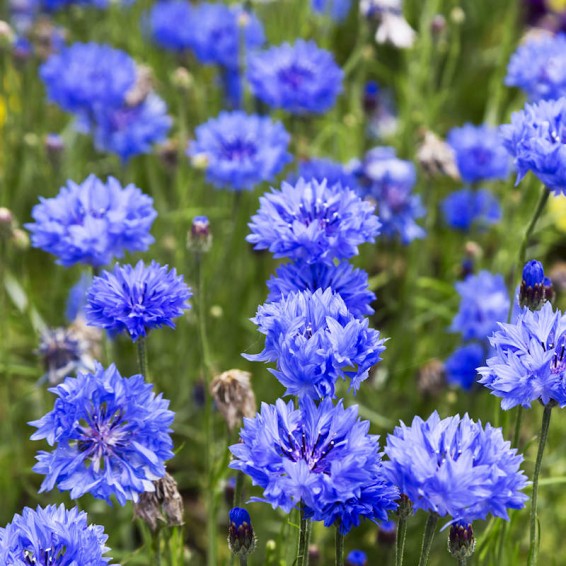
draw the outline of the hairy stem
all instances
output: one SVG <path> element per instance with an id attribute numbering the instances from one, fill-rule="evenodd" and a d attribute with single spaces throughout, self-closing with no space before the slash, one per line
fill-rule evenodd
<path id="1" fill-rule="evenodd" d="M 421 553 L 419 561 L 418 566 L 426 566 L 428 562 L 430 551 L 434 537 L 437 523 L 439 518 L 438 514 L 431 512 L 428 517 L 424 532 Z"/>

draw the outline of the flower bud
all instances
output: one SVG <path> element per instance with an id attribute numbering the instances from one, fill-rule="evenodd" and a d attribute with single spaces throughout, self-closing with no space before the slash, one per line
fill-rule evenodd
<path id="1" fill-rule="evenodd" d="M 393 521 L 387 521 L 382 523 L 378 525 L 377 541 L 379 545 L 386 546 L 390 546 L 394 544 L 396 540 L 397 536 L 397 524 Z"/>
<path id="2" fill-rule="evenodd" d="M 412 503 L 406 494 L 401 494 L 399 501 L 399 505 L 397 511 L 399 519 L 407 519 L 412 514 L 413 510 Z"/>
<path id="3" fill-rule="evenodd" d="M 444 363 L 437 359 L 433 358 L 420 367 L 417 374 L 417 388 L 420 394 L 427 397 L 434 397 L 438 395 L 442 392 L 446 384 Z"/>
<path id="4" fill-rule="evenodd" d="M 230 430 L 233 430 L 242 417 L 252 418 L 256 412 L 256 400 L 250 383 L 251 374 L 247 372 L 236 369 L 231 369 L 214 378 L 210 386 L 210 391 L 217 407 L 225 419 Z"/>
<path id="5" fill-rule="evenodd" d="M 308 550 L 308 562 L 309 566 L 318 566 L 320 563 L 321 555 L 320 550 L 318 546 L 314 544 L 310 544 Z"/>
<path id="6" fill-rule="evenodd" d="M 531 260 L 524 265 L 522 280 L 519 293 L 519 303 L 521 307 L 526 307 L 534 311 L 539 310 L 544 303 L 554 298 L 554 293 L 552 283 L 549 278 L 545 276 L 542 264 L 536 260 Z"/>
<path id="7" fill-rule="evenodd" d="M 345 562 L 346 566 L 367 566 L 368 562 L 366 553 L 361 550 L 352 550 L 347 556 Z"/>
<path id="8" fill-rule="evenodd" d="M 5 239 L 12 237 L 15 226 L 14 218 L 12 213 L 9 209 L 4 207 L 0 207 L 0 238 Z"/>
<path id="9" fill-rule="evenodd" d="M 193 77 L 188 70 L 184 67 L 179 67 L 173 72 L 172 79 L 173 84 L 176 88 L 182 91 L 189 91 L 193 85 L 194 81 Z"/>
<path id="10" fill-rule="evenodd" d="M 248 511 L 243 508 L 235 507 L 230 510 L 229 515 L 230 520 L 228 541 L 231 552 L 237 556 L 241 557 L 245 557 L 252 553 L 255 549 L 256 544 L 256 540 Z"/>
<path id="11" fill-rule="evenodd" d="M 29 249 L 30 245 L 30 240 L 29 235 L 26 231 L 19 228 L 15 228 L 12 233 L 12 241 L 16 249 L 23 251 Z"/>
<path id="12" fill-rule="evenodd" d="M 466 559 L 472 556 L 474 551 L 476 542 L 473 533 L 472 525 L 460 522 L 454 524 L 451 526 L 448 540 L 448 550 L 453 557 L 459 560 Z"/>
<path id="13" fill-rule="evenodd" d="M 63 152 L 65 148 L 64 141 L 61 135 L 54 133 L 50 133 L 45 137 L 44 144 L 45 150 L 50 161 L 55 167 L 59 165 L 60 159 Z"/>
<path id="14" fill-rule="evenodd" d="M 196 216 L 193 220 L 187 240 L 187 249 L 196 253 L 205 253 L 210 250 L 212 243 L 212 234 L 211 234 L 209 221 L 206 216 Z"/>
<path id="15" fill-rule="evenodd" d="M 362 104 L 363 104 L 363 108 L 366 114 L 373 114 L 377 109 L 379 101 L 378 97 L 380 90 L 378 83 L 374 81 L 368 81 L 365 86 Z"/>

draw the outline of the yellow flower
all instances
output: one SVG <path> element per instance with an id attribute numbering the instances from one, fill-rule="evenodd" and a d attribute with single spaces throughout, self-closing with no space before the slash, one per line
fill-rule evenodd
<path id="1" fill-rule="evenodd" d="M 566 10 L 566 0 L 547 0 L 547 7 L 556 12 L 561 12 Z"/>
<path id="2" fill-rule="evenodd" d="M 549 210 L 552 217 L 555 225 L 558 230 L 566 233 L 566 196 L 561 195 L 559 196 L 551 196 L 549 203 Z"/>

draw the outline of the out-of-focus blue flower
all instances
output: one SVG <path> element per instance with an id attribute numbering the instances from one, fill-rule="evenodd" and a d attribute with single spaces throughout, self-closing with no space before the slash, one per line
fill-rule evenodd
<path id="1" fill-rule="evenodd" d="M 484 348 L 479 343 L 471 343 L 460 347 L 453 352 L 444 363 L 446 376 L 446 380 L 450 385 L 454 385 L 460 387 L 465 390 L 470 390 L 475 382 L 477 374 L 476 370 L 485 360 Z"/>
<path id="2" fill-rule="evenodd" d="M 331 53 L 320 48 L 312 41 L 297 40 L 294 45 L 286 43 L 271 48 L 264 52 L 250 55 L 247 76 L 252 94 L 273 108 L 281 108 L 293 114 L 324 113 L 335 104 L 337 96 L 342 90 L 343 73 L 336 63 Z"/>
<path id="3" fill-rule="evenodd" d="M 20 514 L 16 514 L 8 525 L 0 529 L 0 562 L 7 566 L 71 565 L 90 566 L 106 566 L 111 559 L 103 556 L 110 550 L 105 544 L 108 538 L 102 526 L 88 524 L 86 513 L 75 508 L 68 510 L 61 504 L 60 506 L 50 505 L 44 508 L 39 506 L 34 510 L 26 506 Z"/>
<path id="4" fill-rule="evenodd" d="M 190 143 L 187 153 L 195 162 L 199 160 L 206 164 L 207 180 L 219 188 L 229 188 L 235 190 L 250 190 L 263 181 L 272 181 L 292 158 L 288 151 L 290 136 L 280 122 L 274 122 L 268 117 L 249 115 L 239 111 L 223 113 L 196 128 L 195 141 Z"/>
<path id="5" fill-rule="evenodd" d="M 497 324 L 507 319 L 509 307 L 509 298 L 503 276 L 498 274 L 494 275 L 486 271 L 482 271 L 478 274 L 469 276 L 464 281 L 456 283 L 456 288 L 461 297 L 459 310 L 452 322 L 451 330 L 462 334 L 464 340 L 484 340 L 497 328 Z"/>
<path id="6" fill-rule="evenodd" d="M 71 498 L 76 499 L 87 493 L 110 502 L 113 495 L 122 506 L 129 500 L 137 501 L 141 493 L 155 490 L 153 483 L 165 474 L 165 461 L 173 457 L 170 426 L 173 421 L 174 413 L 168 409 L 169 402 L 153 392 L 153 385 L 145 383 L 142 375 L 123 378 L 113 364 L 106 370 L 98 363 L 94 373 L 79 373 L 76 378 L 67 378 L 64 383 L 50 390 L 57 396 L 53 410 L 40 419 L 29 424 L 39 429 L 31 436 L 32 440 L 46 439 L 49 445 L 55 447 L 52 452 L 39 451 L 33 471 L 46 475 L 39 492 L 52 490 L 56 485 L 61 490 L 70 490 Z"/>
<path id="7" fill-rule="evenodd" d="M 185 0 L 175 0 L 171 1 L 159 1 L 154 4 L 147 16 L 147 24 L 153 41 L 163 48 L 178 51 L 187 49 L 191 46 L 195 23 L 194 11 L 191 5 Z"/>
<path id="8" fill-rule="evenodd" d="M 465 124 L 464 126 L 450 130 L 447 136 L 447 141 L 454 151 L 459 172 L 463 181 L 471 183 L 495 179 L 506 179 L 510 172 L 510 161 L 504 147 L 497 128 L 486 125 L 476 126 L 472 124 Z"/>
<path id="9" fill-rule="evenodd" d="M 224 93 L 226 107 L 232 110 L 239 110 L 242 108 L 243 98 L 243 86 L 242 75 L 239 69 L 223 68 L 222 67 L 220 80 Z"/>
<path id="10" fill-rule="evenodd" d="M 75 113 L 84 113 L 88 115 L 97 108 L 109 108 L 122 105 L 127 92 L 134 86 L 136 79 L 136 67 L 132 58 L 126 53 L 108 46 L 94 43 L 75 43 L 50 57 L 40 68 L 40 76 L 46 87 L 48 99 L 67 111 Z"/>
<path id="11" fill-rule="evenodd" d="M 364 195 L 377 202 L 378 212 L 382 225 L 382 231 L 383 235 L 390 238 L 399 237 L 405 245 L 416 239 L 423 238 L 427 233 L 416 223 L 416 219 L 424 216 L 425 210 L 421 202 L 420 196 L 411 193 L 416 182 L 416 169 L 412 162 L 397 158 L 394 149 L 390 147 L 377 147 L 367 152 L 361 167 L 361 171 L 363 190 Z"/>
<path id="12" fill-rule="evenodd" d="M 335 21 L 340 22 L 346 19 L 351 7 L 351 0 L 311 0 L 311 8 L 316 12 L 321 14 L 330 16 Z"/>
<path id="13" fill-rule="evenodd" d="M 297 172 L 288 176 L 287 182 L 294 185 L 301 176 L 306 181 L 314 180 L 320 182 L 326 180 L 327 184 L 331 186 L 339 183 L 344 188 L 348 188 L 359 194 L 361 190 L 358 185 L 358 180 L 355 174 L 354 167 L 323 158 L 319 158 L 299 162 Z"/>
<path id="14" fill-rule="evenodd" d="M 289 263 L 282 265 L 277 269 L 276 274 L 268 280 L 267 285 L 270 291 L 267 301 L 272 302 L 278 301 L 289 294 L 298 291 L 309 290 L 313 292 L 319 289 L 325 290 L 329 288 L 343 299 L 349 312 L 355 317 L 360 318 L 373 314 L 374 312 L 370 305 L 376 298 L 374 293 L 368 289 L 368 275 L 364 270 L 354 268 L 349 262 L 342 262 L 336 265 L 324 263 L 308 263 L 301 261 L 295 263 Z"/>
<path id="15" fill-rule="evenodd" d="M 553 101 L 542 101 L 537 104 L 527 104 L 522 111 L 513 113 L 510 125 L 503 125 L 500 129 L 505 147 L 513 157 L 518 173 L 516 183 L 517 185 L 530 170 L 547 188 L 557 194 L 566 194 L 566 97 Z"/>
<path id="16" fill-rule="evenodd" d="M 25 34 L 29 31 L 38 15 L 41 5 L 41 0 L 8 0 L 8 9 L 10 18 L 10 22 L 17 34 Z"/>
<path id="17" fill-rule="evenodd" d="M 280 190 L 273 190 L 260 198 L 260 208 L 257 214 L 253 216 L 249 225 L 251 232 L 245 239 L 254 245 L 254 249 L 268 249 L 277 258 L 287 257 L 312 263 L 321 262 L 332 263 L 334 259 L 346 259 L 358 254 L 358 245 L 367 242 L 373 242 L 379 233 L 380 223 L 374 213 L 373 205 L 360 199 L 352 190 L 343 188 L 339 185 L 330 186 L 325 182 L 320 183 L 314 180 L 308 182 L 300 178 L 295 186 L 283 182 Z"/>
<path id="18" fill-rule="evenodd" d="M 85 313 L 88 324 L 103 328 L 112 334 L 127 332 L 133 341 L 146 336 L 151 329 L 164 326 L 175 327 L 173 319 L 182 315 L 190 306 L 187 301 L 193 294 L 184 282 L 182 275 L 178 276 L 175 269 L 168 270 L 168 266 L 161 266 L 153 260 L 148 267 L 140 260 L 135 267 L 128 265 L 116 265 L 112 271 L 103 271 L 99 277 L 95 277 L 87 295 L 87 303 Z"/>
<path id="19" fill-rule="evenodd" d="M 86 303 L 87 292 L 92 282 L 92 276 L 89 274 L 83 273 L 78 281 L 70 290 L 67 298 L 66 307 L 66 319 L 70 322 L 74 321 L 82 313 Z"/>
<path id="20" fill-rule="evenodd" d="M 498 222 L 501 218 L 501 211 L 499 203 L 496 197 L 488 189 L 471 190 L 473 189 L 464 188 L 450 194 L 442 201 L 441 206 L 445 222 L 452 228 L 464 231 L 468 231 L 474 225 L 481 229 Z"/>
<path id="21" fill-rule="evenodd" d="M 361 550 L 353 550 L 348 553 L 346 560 L 346 566 L 367 566 L 368 562 L 366 553 Z"/>
<path id="22" fill-rule="evenodd" d="M 56 256 L 58 263 L 67 267 L 79 263 L 87 264 L 98 267 L 110 263 L 112 259 L 122 257 L 126 251 L 133 252 L 147 250 L 154 240 L 149 232 L 152 224 L 157 215 L 151 198 L 143 194 L 140 189 L 131 184 L 123 188 L 116 179 L 109 177 L 105 183 L 92 174 L 80 184 L 69 181 L 56 197 L 47 199 L 41 198 L 40 204 L 33 206 L 32 217 L 36 221 L 25 225 L 32 235 L 32 245 Z"/>
<path id="23" fill-rule="evenodd" d="M 566 316 L 559 311 L 553 311 L 552 305 L 547 302 L 537 311 L 523 309 L 514 324 L 499 323 L 499 328 L 490 338 L 490 343 L 495 349 L 495 355 L 487 360 L 487 365 L 477 369 L 482 376 L 480 382 L 492 391 L 493 395 L 501 397 L 501 407 L 506 410 L 518 405 L 528 408 L 532 402 L 539 400 L 544 404 L 554 401 L 562 407 L 566 406 Z"/>
<path id="24" fill-rule="evenodd" d="M 157 95 L 151 91 L 139 104 L 133 105 L 125 104 L 116 108 L 100 108 L 95 113 L 95 122 L 93 128 L 93 133 L 95 145 L 98 150 L 117 154 L 122 161 L 128 161 L 132 156 L 151 152 L 152 146 L 165 140 L 172 124 L 172 119 L 167 114 L 167 108 L 164 101 Z"/>
<path id="25" fill-rule="evenodd" d="M 276 362 L 276 370 L 270 370 L 287 389 L 285 395 L 309 396 L 315 399 L 335 395 L 335 383 L 339 379 L 350 379 L 350 389 L 356 392 L 361 383 L 368 377 L 369 369 L 381 360 L 380 354 L 386 349 L 378 331 L 368 328 L 368 319 L 360 320 L 350 313 L 341 297 L 329 289 L 313 291 L 308 290 L 288 294 L 278 302 L 261 304 L 253 321 L 258 327 L 259 332 L 266 336 L 265 347 L 260 354 L 243 356 L 247 359 L 255 361 Z"/>
<path id="26" fill-rule="evenodd" d="M 531 101 L 557 99 L 566 95 L 566 37 L 563 33 L 555 36 L 547 35 L 540 37 L 533 37 L 518 47 L 510 60 L 505 81 L 506 85 L 519 87 L 525 92 Z"/>
<path id="27" fill-rule="evenodd" d="M 411 501 L 414 508 L 468 522 L 493 516 L 508 519 L 508 509 L 521 509 L 528 498 L 521 490 L 527 486 L 527 479 L 519 467 L 524 458 L 503 439 L 502 430 L 487 424 L 484 429 L 481 423 L 472 421 L 467 414 L 462 418 L 458 415 L 441 420 L 436 410 L 425 422 L 417 415 L 409 427 L 402 423 L 388 436 L 385 451 L 390 460 L 383 463 L 388 478 Z"/>
<path id="28" fill-rule="evenodd" d="M 193 20 L 191 28 L 191 47 L 198 59 L 204 63 L 215 63 L 228 68 L 237 69 L 241 50 L 242 36 L 248 50 L 260 47 L 264 43 L 265 39 L 262 25 L 255 15 L 239 6 L 233 6 L 229 7 L 222 4 L 207 3 L 205 2 L 193 8 Z"/>
<path id="29" fill-rule="evenodd" d="M 315 521 L 323 521 L 326 526 L 338 524 L 341 533 L 347 533 L 365 517 L 377 522 L 387 520 L 387 512 L 396 508 L 397 490 L 383 480 L 378 436 L 368 435 L 369 421 L 359 421 L 357 406 L 344 409 L 341 400 L 335 407 L 330 399 L 323 400 L 318 406 L 311 400 L 305 397 L 296 410 L 293 401 L 286 404 L 280 399 L 273 405 L 262 404 L 260 413 L 253 419 L 246 418 L 240 434 L 241 442 L 230 447 L 235 459 L 229 466 L 250 476 L 254 485 L 264 488 L 262 501 L 289 512 L 302 501 L 307 516 Z"/>
<path id="30" fill-rule="evenodd" d="M 104 8 L 108 6 L 110 0 L 41 0 L 46 10 L 51 11 L 55 11 L 73 5 L 83 6 L 87 7 Z M 131 0 L 124 0 L 124 3 L 127 3 Z"/>

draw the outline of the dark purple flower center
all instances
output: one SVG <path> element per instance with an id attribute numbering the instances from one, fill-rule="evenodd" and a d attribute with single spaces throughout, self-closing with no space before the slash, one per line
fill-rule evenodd
<path id="1" fill-rule="evenodd" d="M 559 338 L 556 345 L 554 349 L 554 354 L 551 363 L 550 368 L 552 374 L 560 374 L 566 370 L 566 359 L 565 355 L 566 351 L 566 337 L 563 333 Z"/>
<path id="2" fill-rule="evenodd" d="M 492 153 L 490 150 L 483 147 L 474 147 L 471 152 L 471 154 L 476 164 L 481 166 L 486 165 L 490 163 L 493 157 Z"/>
<path id="3" fill-rule="evenodd" d="M 296 63 L 294 63 L 289 66 L 279 70 L 277 74 L 280 81 L 294 90 L 298 90 L 302 87 L 303 83 L 312 80 L 313 76 L 312 70 Z"/>
<path id="4" fill-rule="evenodd" d="M 287 433 L 287 442 L 283 442 L 284 435 L 280 435 L 281 441 L 280 447 L 283 455 L 294 462 L 301 460 L 305 461 L 312 472 L 329 474 L 330 470 L 330 462 L 326 461 L 326 456 L 331 452 L 335 445 L 335 439 L 329 440 L 329 432 L 319 433 L 316 441 L 313 445 L 309 442 L 303 429 L 299 428 L 293 434 Z"/>
<path id="5" fill-rule="evenodd" d="M 46 549 L 41 549 L 37 556 L 32 550 L 24 550 L 23 559 L 25 564 L 31 566 L 58 566 L 61 562 L 61 558 L 65 555 L 66 549 L 63 545 L 58 547 L 54 546 Z"/>
<path id="6" fill-rule="evenodd" d="M 240 138 L 237 138 L 232 140 L 223 142 L 221 150 L 223 156 L 226 160 L 233 161 L 242 161 L 252 159 L 257 153 L 257 145 L 251 142 Z"/>
<path id="7" fill-rule="evenodd" d="M 122 446 L 126 433 L 123 429 L 125 423 L 123 419 L 123 411 L 119 409 L 109 416 L 106 414 L 107 408 L 103 404 L 97 411 L 96 408 L 93 412 L 80 428 L 80 438 L 78 442 L 79 451 L 83 453 L 94 461 L 96 466 L 101 466 L 100 459 L 114 454 L 116 449 Z"/>

